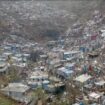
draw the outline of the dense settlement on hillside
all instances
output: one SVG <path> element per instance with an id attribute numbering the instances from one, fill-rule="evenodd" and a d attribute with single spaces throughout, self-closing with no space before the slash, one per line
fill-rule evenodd
<path id="1" fill-rule="evenodd" d="M 37 89 L 38 88 L 42 88 L 44 92 L 50 95 L 54 95 L 55 96 L 57 94 L 62 93 L 62 100 L 66 100 L 69 102 L 71 101 L 65 96 L 68 96 L 72 98 L 72 104 L 67 104 L 70 105 L 105 105 L 105 72 L 104 68 L 105 62 L 105 53 L 104 55 L 105 48 L 104 43 L 105 45 L 105 24 L 102 23 L 105 19 L 105 18 L 99 11 L 95 11 L 93 15 L 93 19 L 89 20 L 86 24 L 84 28 L 81 23 L 75 23 L 64 38 L 60 38 L 56 41 L 49 41 L 46 46 L 44 46 L 38 43 L 27 41 L 14 35 L 12 35 L 3 41 L 0 47 L 0 90 L 1 94 L 3 94 L 18 102 L 23 103 L 25 104 L 23 105 L 31 105 L 30 103 L 34 101 L 33 94 L 33 90 Z M 69 37 L 69 33 L 71 36 L 75 35 L 73 34 L 78 35 L 82 31 L 83 37 Z M 8 83 L 4 83 L 2 80 L 3 77 L 8 78 Z M 17 77 L 12 76 L 12 79 L 7 77 L 11 76 L 11 73 Z M 98 27 L 96 31 L 95 29 L 96 25 Z M 71 90 L 75 89 L 74 92 Z M 38 52 L 34 54 L 33 52 Z M 78 91 L 76 94 L 76 90 Z M 47 102 L 46 105 L 48 104 Z"/>

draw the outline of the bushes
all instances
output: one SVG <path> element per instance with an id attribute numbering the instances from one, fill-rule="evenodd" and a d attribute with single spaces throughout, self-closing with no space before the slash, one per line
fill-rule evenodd
<path id="1" fill-rule="evenodd" d="M 45 35 L 50 38 L 56 40 L 57 40 L 60 34 L 59 31 L 52 29 L 54 30 L 46 30 Z"/>
<path id="2" fill-rule="evenodd" d="M 29 59 L 34 62 L 37 62 L 39 59 L 41 54 L 43 54 L 43 52 L 36 50 L 38 51 L 32 51 L 30 55 L 30 58 Z"/>

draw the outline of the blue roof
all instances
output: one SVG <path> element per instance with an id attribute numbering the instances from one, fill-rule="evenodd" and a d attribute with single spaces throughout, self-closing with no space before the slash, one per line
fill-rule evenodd
<path id="1" fill-rule="evenodd" d="M 68 69 L 65 69 L 61 70 L 61 71 L 67 74 L 69 74 L 73 73 L 73 71 Z"/>
<path id="2" fill-rule="evenodd" d="M 64 68 L 60 68 L 59 70 L 64 73 L 67 74 L 72 74 L 73 72 L 74 71 Z"/>
<path id="3" fill-rule="evenodd" d="M 62 71 L 67 74 L 72 74 L 74 72 L 70 70 L 65 70 L 67 71 Z"/>
<path id="4" fill-rule="evenodd" d="M 72 67 L 76 64 L 74 63 L 70 63 L 65 65 L 68 67 Z"/>

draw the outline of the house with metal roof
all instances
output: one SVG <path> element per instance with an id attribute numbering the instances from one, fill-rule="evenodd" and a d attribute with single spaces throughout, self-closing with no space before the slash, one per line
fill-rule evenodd
<path id="1" fill-rule="evenodd" d="M 30 87 L 21 83 L 9 83 L 8 86 L 7 86 L 2 89 L 1 90 L 2 93 L 6 95 L 19 102 L 21 102 L 27 104 L 32 100 L 32 96 L 28 93 L 30 93 Z"/>

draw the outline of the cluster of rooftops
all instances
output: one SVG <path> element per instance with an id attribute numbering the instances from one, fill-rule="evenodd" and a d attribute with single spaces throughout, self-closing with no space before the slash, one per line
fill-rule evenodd
<path id="1" fill-rule="evenodd" d="M 14 81 L 12 81 L 5 86 L 1 85 L 0 90 L 2 93 L 14 99 L 27 105 L 33 100 L 33 98 L 31 94 L 32 93 L 34 89 L 41 88 L 48 94 L 54 95 L 60 93 L 64 96 L 65 96 L 65 100 L 70 101 L 66 96 L 70 95 L 69 97 L 76 101 L 71 104 L 74 105 L 105 105 L 105 74 L 104 67 L 105 61 L 104 63 L 105 37 L 105 29 L 100 29 L 101 33 L 93 34 L 89 34 L 85 37 L 79 38 L 70 38 L 69 40 L 68 36 L 63 39 L 59 39 L 56 41 L 50 41 L 45 45 L 37 43 L 25 41 L 23 41 L 23 44 L 19 42 L 11 40 L 4 40 L 3 44 L 0 47 L 0 76 L 8 76 L 9 72 L 11 71 L 11 67 L 14 66 L 18 68 L 19 76 L 21 76 L 21 78 L 18 82 Z M 40 51 L 44 53 L 39 53 L 39 56 L 35 63 L 30 58 L 32 50 L 34 52 L 36 51 Z M 78 27 L 82 28 L 81 25 L 76 27 L 75 25 L 71 28 L 73 28 L 72 34 L 77 33 L 78 33 L 78 31 L 73 29 Z M 89 27 L 92 23 L 93 22 L 89 23 Z M 100 22 L 97 19 L 96 20 L 96 22 Z M 25 77 L 23 75 L 24 73 Z M 72 91 L 69 90 L 74 90 Z M 72 92 L 75 91 L 74 93 Z"/>

